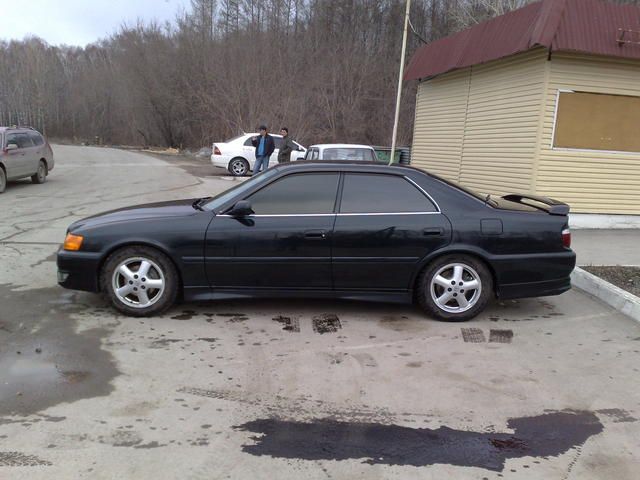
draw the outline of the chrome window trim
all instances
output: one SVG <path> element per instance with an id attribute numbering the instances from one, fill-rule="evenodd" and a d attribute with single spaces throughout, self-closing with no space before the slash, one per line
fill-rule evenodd
<path id="1" fill-rule="evenodd" d="M 426 192 L 423 188 L 410 178 L 406 176 L 403 177 L 412 184 L 430 200 L 433 204 L 437 210 L 437 213 L 441 213 L 441 210 L 438 204 L 433 198 L 431 195 Z"/>
<path id="2" fill-rule="evenodd" d="M 431 212 L 399 212 L 377 213 L 338 213 L 316 214 L 256 214 L 248 215 L 241 218 L 266 217 L 317 217 L 340 216 L 377 216 L 400 215 L 438 215 L 442 213 L 433 211 Z M 236 218 L 231 215 L 225 214 L 219 214 L 218 217 L 229 217 Z"/>
<path id="3" fill-rule="evenodd" d="M 365 213 L 338 213 L 337 216 L 376 216 L 397 215 L 431 215 L 442 214 L 438 211 L 431 211 L 429 212 L 387 212 Z"/>

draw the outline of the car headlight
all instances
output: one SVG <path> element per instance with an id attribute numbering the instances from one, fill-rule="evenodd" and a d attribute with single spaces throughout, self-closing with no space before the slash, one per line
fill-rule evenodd
<path id="1" fill-rule="evenodd" d="M 67 233 L 66 237 L 64 242 L 63 249 L 69 251 L 76 251 L 80 250 L 83 240 L 83 236 L 71 234 L 72 233 Z"/>

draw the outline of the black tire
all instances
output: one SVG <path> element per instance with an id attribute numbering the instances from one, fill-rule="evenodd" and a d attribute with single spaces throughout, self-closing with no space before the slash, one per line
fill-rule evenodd
<path id="1" fill-rule="evenodd" d="M 147 317 L 161 314 L 174 304 L 177 296 L 180 284 L 178 273 L 172 261 L 163 253 L 153 248 L 142 246 L 129 246 L 118 250 L 111 254 L 105 262 L 100 273 L 100 287 L 116 310 L 126 315 L 136 317 Z M 123 296 L 116 291 L 116 285 L 120 285 L 119 291 L 126 287 L 137 290 Z M 145 276 L 137 275 L 141 269 L 144 260 L 150 264 Z M 128 269 L 132 278 L 120 273 L 120 267 L 124 264 Z M 162 282 L 162 288 L 146 288 L 153 282 Z M 145 307 L 140 305 L 143 301 L 141 294 L 146 295 L 149 305 Z"/>
<path id="2" fill-rule="evenodd" d="M 45 183 L 47 178 L 48 172 L 46 162 L 40 159 L 38 170 L 35 174 L 31 176 L 31 179 L 34 184 L 41 184 Z"/>
<path id="3" fill-rule="evenodd" d="M 470 320 L 483 311 L 493 294 L 493 282 L 491 273 L 486 265 L 481 261 L 471 256 L 462 254 L 453 254 L 437 258 L 424 269 L 419 278 L 416 295 L 419 303 L 426 312 L 440 321 L 459 322 Z M 480 288 L 474 288 L 474 280 Z M 459 271 L 458 282 L 454 279 Z M 461 301 L 463 295 L 465 300 Z"/>
<path id="4" fill-rule="evenodd" d="M 7 182 L 6 174 L 3 168 L 1 166 L 0 168 L 0 194 L 4 192 L 6 190 Z"/>
<path id="5" fill-rule="evenodd" d="M 229 173 L 234 176 L 246 176 L 249 172 L 250 166 L 247 160 L 241 157 L 237 157 L 232 159 L 229 163 L 228 168 Z"/>

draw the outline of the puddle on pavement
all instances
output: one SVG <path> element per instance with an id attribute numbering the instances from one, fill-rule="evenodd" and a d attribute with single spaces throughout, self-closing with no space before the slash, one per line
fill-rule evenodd
<path id="1" fill-rule="evenodd" d="M 83 314 L 95 317 L 103 316 L 100 310 L 103 305 L 99 298 L 66 291 L 58 287 L 15 291 L 6 285 L 0 285 L 0 303 L 3 307 L 0 313 L 0 322 L 4 327 L 0 333 L 0 417 L 13 414 L 22 415 L 32 414 L 62 402 L 70 402 L 84 398 L 107 395 L 112 391 L 111 380 L 119 374 L 112 355 L 101 348 L 103 338 L 109 334 L 108 328 L 94 328 L 77 333 L 74 314 Z"/>
<path id="2" fill-rule="evenodd" d="M 506 425 L 515 433 L 478 432 L 454 429 L 444 426 L 437 429 L 417 428 L 371 423 L 342 422 L 328 419 L 317 420 L 310 423 L 290 421 L 272 418 L 255 420 L 236 427 L 237 430 L 252 432 L 259 435 L 252 437 L 256 444 L 243 446 L 243 451 L 252 455 L 307 460 L 335 460 L 364 459 L 364 463 L 421 467 L 436 464 L 482 468 L 494 471 L 502 471 L 507 459 L 529 457 L 547 458 L 560 455 L 573 448 L 583 445 L 590 437 L 603 431 L 603 426 L 595 414 L 587 411 L 562 411 L 535 416 L 510 419 Z"/>

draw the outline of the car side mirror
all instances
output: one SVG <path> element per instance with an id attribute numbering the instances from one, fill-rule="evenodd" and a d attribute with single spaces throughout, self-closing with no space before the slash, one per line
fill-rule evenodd
<path id="1" fill-rule="evenodd" d="M 253 214 L 254 212 L 251 207 L 251 202 L 247 200 L 240 200 L 233 206 L 229 213 L 229 215 L 236 217 L 242 217 Z"/>
<path id="2" fill-rule="evenodd" d="M 7 151 L 15 150 L 19 148 L 17 144 L 13 143 L 11 143 L 7 145 L 5 149 Z"/>

